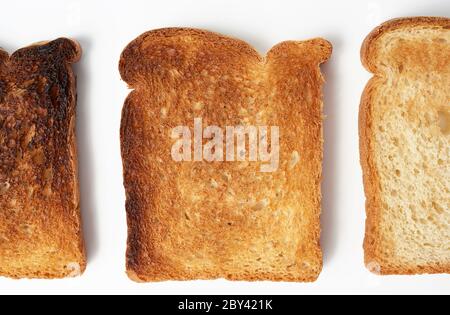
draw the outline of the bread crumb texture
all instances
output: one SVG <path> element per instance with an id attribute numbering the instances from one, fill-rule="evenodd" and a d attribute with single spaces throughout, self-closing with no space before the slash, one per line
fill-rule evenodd
<path id="1" fill-rule="evenodd" d="M 124 49 L 120 63 L 121 76 L 133 90 L 126 101 L 123 110 L 121 133 L 129 231 L 127 257 L 127 271 L 131 279 L 142 282 L 153 281 L 226 278 L 232 280 L 315 281 L 322 268 L 322 255 L 319 244 L 320 222 L 322 142 L 322 77 L 319 67 L 331 55 L 331 45 L 323 39 L 278 44 L 264 58 L 247 44 L 241 41 L 205 31 L 190 29 L 164 29 L 144 33 Z M 172 127 L 191 125 L 194 117 L 202 117 L 205 124 L 219 126 L 253 125 L 280 126 L 280 168 L 274 173 L 260 173 L 260 162 L 174 162 L 170 155 L 174 139 L 170 138 Z"/>
<path id="2" fill-rule="evenodd" d="M 360 128 L 361 134 L 361 158 L 364 171 L 367 200 L 366 263 L 371 272 L 383 274 L 450 273 L 450 167 L 449 163 L 450 149 L 449 124 L 450 102 L 450 20 L 445 18 L 410 18 L 388 22 L 375 30 L 365 41 L 362 52 L 363 64 L 376 75 L 368 85 L 362 100 Z"/>

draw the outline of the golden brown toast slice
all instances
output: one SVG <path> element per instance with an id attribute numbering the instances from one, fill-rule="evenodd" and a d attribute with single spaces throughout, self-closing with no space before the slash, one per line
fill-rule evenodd
<path id="1" fill-rule="evenodd" d="M 81 275 L 86 265 L 85 253 L 81 231 L 75 133 L 76 80 L 70 65 L 79 60 L 81 53 L 79 45 L 74 41 L 64 38 L 49 42 L 38 44 L 19 50 L 9 57 L 4 51 L 0 51 L 0 275 L 15 278 L 58 278 Z"/>
<path id="2" fill-rule="evenodd" d="M 264 58 L 245 42 L 202 30 L 173 28 L 152 31 L 142 35 L 128 45 L 120 59 L 120 74 L 133 90 L 124 104 L 121 129 L 121 140 L 129 231 L 127 257 L 127 273 L 135 281 L 152 281 L 224 278 L 234 280 L 315 281 L 322 269 L 322 255 L 319 243 L 320 231 L 322 155 L 322 76 L 318 66 L 329 58 L 332 48 L 326 40 L 318 39 L 302 42 L 285 42 L 276 46 Z M 208 162 L 204 161 L 177 162 L 172 159 L 171 152 L 175 140 L 170 136 L 176 126 L 188 126 L 193 130 L 194 118 L 202 118 L 205 126 L 279 126 L 279 167 L 274 172 L 261 172 L 262 162 Z"/>
<path id="3" fill-rule="evenodd" d="M 450 19 L 419 17 L 393 20 L 381 25 L 369 35 L 362 48 L 362 60 L 366 68 L 375 75 L 369 83 L 363 95 L 360 114 L 361 155 L 367 201 L 367 220 L 365 246 L 365 259 L 367 267 L 375 273 L 386 274 L 450 273 L 450 138 L 449 134 L 450 110 Z"/>

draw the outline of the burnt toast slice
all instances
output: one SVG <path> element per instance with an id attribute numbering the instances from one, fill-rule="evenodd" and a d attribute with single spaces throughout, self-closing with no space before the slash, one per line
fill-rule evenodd
<path id="1" fill-rule="evenodd" d="M 0 51 L 0 276 L 15 278 L 60 278 L 80 275 L 85 270 L 86 262 L 81 226 L 79 195 L 77 172 L 77 157 L 75 131 L 76 89 L 76 80 L 70 64 L 77 62 L 81 56 L 80 46 L 73 40 L 61 38 L 53 41 L 37 44 L 18 50 L 10 56 L 5 51 Z"/>

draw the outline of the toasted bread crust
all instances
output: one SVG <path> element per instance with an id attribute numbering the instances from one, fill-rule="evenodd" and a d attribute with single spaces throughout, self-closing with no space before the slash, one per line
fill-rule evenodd
<path id="1" fill-rule="evenodd" d="M 376 74 L 377 72 L 377 50 L 376 42 L 381 36 L 389 32 L 404 28 L 425 27 L 430 27 L 428 26 L 447 28 L 449 27 L 449 19 L 442 17 L 409 17 L 407 18 L 401 18 L 393 19 L 384 23 L 373 30 L 366 38 L 363 43 L 361 50 L 361 59 L 364 67 L 370 72 Z"/>
<path id="2" fill-rule="evenodd" d="M 15 278 L 60 278 L 79 275 L 87 268 L 81 226 L 77 172 L 77 159 L 75 129 L 76 81 L 70 65 L 80 59 L 81 51 L 79 44 L 71 40 L 62 38 L 50 42 L 35 44 L 17 51 L 9 57 L 4 51 L 0 53 L 0 184 L 3 188 L 0 193 L 0 275 Z"/>
<path id="3" fill-rule="evenodd" d="M 383 75 L 379 67 L 377 40 L 387 33 L 398 30 L 419 27 L 437 27 L 445 29 L 450 29 L 450 19 L 437 17 L 412 17 L 391 20 L 378 27 L 369 34 L 362 45 L 361 58 L 364 67 L 375 75 L 370 81 L 365 89 L 361 100 L 359 118 L 360 152 L 361 163 L 363 171 L 366 200 L 366 210 L 367 216 L 365 241 L 364 239 L 365 263 L 370 272 L 382 275 L 402 275 L 425 274 L 450 273 L 450 263 L 425 265 L 407 266 L 400 263 L 396 264 L 386 261 L 386 257 L 380 252 L 389 240 L 381 239 L 380 234 L 382 201 L 381 200 L 381 185 L 380 178 L 375 165 L 374 154 L 374 146 L 375 130 L 373 124 L 373 100 L 376 87 L 383 84 Z M 394 248 L 393 242 L 390 246 Z"/>
<path id="4" fill-rule="evenodd" d="M 173 28 L 147 32 L 129 44 L 122 54 L 119 66 L 122 77 L 134 91 L 128 96 L 123 109 L 121 128 L 121 142 L 124 167 L 124 183 L 127 194 L 126 204 L 128 225 L 127 272 L 131 279 L 137 282 L 226 278 L 232 280 L 315 281 L 322 268 L 322 255 L 319 244 L 320 230 L 320 191 L 322 148 L 322 99 L 321 90 L 322 78 L 318 66 L 329 58 L 332 46 L 324 40 L 318 39 L 305 42 L 286 42 L 276 46 L 264 58 L 245 42 L 202 30 Z M 245 183 L 251 177 L 249 169 L 239 171 L 232 165 L 211 166 L 201 161 L 200 166 L 175 164 L 170 158 L 170 148 L 164 136 L 173 126 L 188 124 L 193 110 L 190 103 L 197 99 L 205 108 L 197 113 L 217 126 L 233 125 L 238 116 L 239 106 L 249 97 L 266 102 L 265 94 L 275 90 L 275 85 L 288 105 L 283 109 L 280 99 L 272 105 L 279 118 L 264 119 L 264 123 L 305 127 L 306 138 L 298 134 L 290 134 L 289 139 L 296 135 L 301 138 L 299 142 L 305 144 L 308 157 L 301 161 L 311 167 L 285 179 L 292 183 L 297 176 L 305 176 L 304 186 L 297 180 L 288 187 L 304 192 L 307 205 L 293 210 L 302 226 L 307 226 L 306 231 L 295 236 L 300 244 L 297 248 L 280 248 L 290 257 L 296 256 L 290 270 L 276 264 L 272 270 L 261 264 L 260 271 L 255 271 L 253 266 L 235 260 L 247 245 L 263 243 L 261 233 L 251 224 L 262 224 L 260 231 L 268 230 L 271 224 L 261 219 L 253 221 L 238 214 L 233 215 L 222 199 L 213 195 L 209 200 L 203 194 L 211 189 L 207 187 L 198 192 L 201 197 L 197 208 L 187 201 L 190 186 L 194 190 L 200 182 L 208 182 L 215 172 L 228 172 L 237 184 L 227 183 L 236 196 L 246 191 L 250 194 L 266 194 L 266 179 L 259 185 Z M 295 103 L 302 109 L 290 114 L 303 121 L 305 125 L 301 125 L 286 112 L 293 101 L 288 101 L 288 97 L 297 100 L 308 97 L 308 102 Z M 161 118 L 161 103 L 171 99 L 175 104 L 168 104 L 170 120 Z M 270 237 L 278 238 L 283 236 L 282 228 L 275 226 L 276 232 L 268 232 Z M 299 81 L 298 86 L 282 80 L 282 74 Z M 286 140 L 288 149 L 298 149 L 299 144 Z M 265 88 L 269 76 L 274 88 Z M 279 174 L 274 176 L 273 183 L 281 183 Z M 302 220 L 298 217 L 301 211 L 307 212 Z M 215 219 L 226 224 L 216 226 Z M 272 260 L 271 254 L 260 259 Z M 205 255 L 205 259 L 196 259 L 197 255 Z M 244 210 L 247 216 L 253 215 L 249 210 Z M 198 172 L 189 177 L 186 172 Z M 210 83 L 222 79 L 221 83 Z"/>

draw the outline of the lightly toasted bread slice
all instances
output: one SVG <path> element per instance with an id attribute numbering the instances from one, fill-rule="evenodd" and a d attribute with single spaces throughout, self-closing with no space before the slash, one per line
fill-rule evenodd
<path id="1" fill-rule="evenodd" d="M 130 43 L 122 53 L 119 68 L 122 77 L 132 90 L 124 104 L 121 128 L 121 141 L 129 234 L 126 260 L 128 276 L 137 282 L 226 278 L 230 280 L 311 281 L 315 281 L 322 270 L 322 254 L 319 243 L 320 231 L 322 156 L 323 149 L 322 122 L 322 77 L 319 66 L 331 56 L 332 46 L 323 38 L 300 42 L 285 42 L 273 47 L 264 58 L 245 42 L 203 30 L 179 28 L 149 31 Z M 195 117 L 212 126 L 279 126 L 279 168 L 273 172 L 260 172 L 261 162 L 209 162 L 205 161 L 175 162 L 170 155 L 175 140 L 170 137 L 176 126 L 189 126 L 191 131 Z"/>
<path id="2" fill-rule="evenodd" d="M 81 53 L 80 46 L 75 41 L 61 38 L 50 42 L 36 44 L 19 50 L 10 56 L 4 51 L 0 51 L 0 276 L 15 278 L 60 278 L 79 275 L 85 270 L 86 262 L 80 218 L 75 129 L 76 81 L 70 65 L 79 60 Z"/>
<path id="3" fill-rule="evenodd" d="M 384 275 L 401 274 L 450 273 L 450 138 L 448 126 L 450 122 L 450 18 L 415 17 L 392 20 L 375 29 L 366 39 L 362 48 L 362 59 L 364 66 L 375 75 L 368 84 L 362 98 L 360 113 L 360 138 L 361 158 L 367 202 L 367 217 L 365 246 L 365 263 L 372 272 Z"/>

